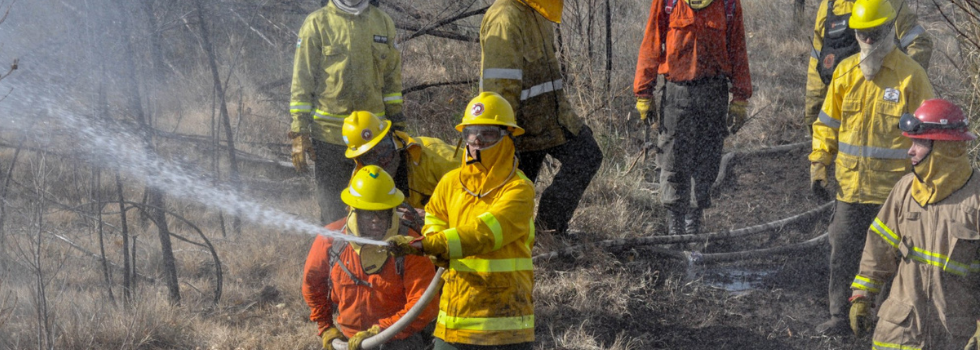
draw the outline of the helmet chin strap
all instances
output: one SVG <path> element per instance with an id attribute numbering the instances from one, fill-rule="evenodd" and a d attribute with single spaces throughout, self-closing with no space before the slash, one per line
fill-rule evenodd
<path id="1" fill-rule="evenodd" d="M 482 161 L 482 157 L 481 155 L 482 151 L 491 149 L 499 145 L 500 141 L 498 140 L 497 142 L 490 146 L 475 151 L 476 155 L 477 156 L 473 159 L 469 159 L 469 145 L 466 145 L 467 150 L 467 154 L 466 155 L 467 159 L 466 164 L 468 165 L 480 162 Z"/>

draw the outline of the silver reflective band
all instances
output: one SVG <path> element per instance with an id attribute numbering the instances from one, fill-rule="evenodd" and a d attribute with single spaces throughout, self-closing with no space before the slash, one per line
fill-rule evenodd
<path id="1" fill-rule="evenodd" d="M 891 159 L 907 159 L 907 150 L 903 149 L 893 149 L 869 146 L 864 146 L 852 145 L 841 142 L 839 144 L 839 151 L 850 155 L 868 158 Z"/>
<path id="2" fill-rule="evenodd" d="M 811 57 L 819 60 L 819 52 L 814 48 L 816 47 L 811 46 Z"/>
<path id="3" fill-rule="evenodd" d="M 536 85 L 532 87 L 521 92 L 521 100 L 523 101 L 542 94 L 554 91 L 561 90 L 563 86 L 563 82 L 561 78 L 553 81 L 540 84 Z"/>
<path id="4" fill-rule="evenodd" d="M 825 112 L 821 111 L 818 117 L 819 121 L 832 128 L 839 129 L 841 125 L 841 121 L 836 119 L 834 119 L 827 114 Z"/>
<path id="5" fill-rule="evenodd" d="M 900 46 L 903 50 L 909 45 L 921 34 L 925 32 L 924 28 L 919 25 L 917 25 L 911 29 L 901 38 L 900 42 Z"/>
<path id="6" fill-rule="evenodd" d="M 518 69 L 491 68 L 490 68 L 483 71 L 483 79 L 503 79 L 522 80 L 522 70 Z"/>

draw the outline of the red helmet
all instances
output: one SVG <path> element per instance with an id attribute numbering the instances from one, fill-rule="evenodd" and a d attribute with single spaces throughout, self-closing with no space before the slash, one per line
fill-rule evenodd
<path id="1" fill-rule="evenodd" d="M 913 115 L 906 114 L 902 116 L 899 124 L 904 136 L 912 138 L 948 141 L 967 141 L 976 139 L 976 135 L 969 131 L 968 120 L 962 110 L 954 104 L 942 99 L 931 99 L 923 101 Z"/>

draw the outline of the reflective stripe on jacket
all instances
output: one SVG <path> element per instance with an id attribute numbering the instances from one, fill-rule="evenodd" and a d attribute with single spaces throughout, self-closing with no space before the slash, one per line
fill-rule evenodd
<path id="1" fill-rule="evenodd" d="M 933 44 L 930 36 L 918 22 L 917 16 L 913 10 L 906 5 L 907 0 L 890 0 L 893 7 L 899 12 L 895 22 L 895 32 L 897 37 L 898 47 L 910 56 L 926 70 L 929 65 Z M 823 44 L 823 40 L 828 0 L 821 0 L 817 11 L 809 62 L 805 98 L 805 121 L 808 127 L 816 120 L 823 104 L 827 89 L 827 85 L 823 83 L 817 70 L 818 60 Z M 854 0 L 835 0 L 833 12 L 838 15 L 849 14 L 852 10 Z"/>
<path id="2" fill-rule="evenodd" d="M 935 337 L 951 336 L 965 339 L 975 332 L 977 319 L 980 315 L 980 214 L 980 177 L 975 170 L 974 175 L 965 186 L 941 201 L 923 208 L 912 197 L 911 190 L 914 174 L 908 174 L 897 183 L 869 230 L 859 270 L 852 287 L 857 295 L 867 295 L 872 299 L 891 280 L 891 288 L 888 296 L 877 312 L 879 318 L 873 339 L 876 348 L 894 349 L 931 348 L 936 347 Z"/>
<path id="3" fill-rule="evenodd" d="M 562 127 L 577 136 L 584 122 L 573 111 L 564 92 L 565 83 L 562 78 L 558 61 L 555 55 L 553 23 L 544 18 L 530 7 L 516 0 L 497 0 L 488 10 L 481 23 L 480 38 L 482 52 L 480 90 L 496 92 L 506 98 L 515 111 L 517 124 L 525 130 L 525 134 L 516 138 L 516 145 L 519 152 L 542 150 L 567 143 Z"/>
<path id="4" fill-rule="evenodd" d="M 752 91 L 740 1 L 735 0 L 735 9 L 730 24 L 726 16 L 725 1 L 715 1 L 703 9 L 695 11 L 684 1 L 678 1 L 676 6 L 669 15 L 665 12 L 665 0 L 653 0 L 637 64 L 634 83 L 634 93 L 638 96 L 648 97 L 653 95 L 653 89 L 659 74 L 664 74 L 666 79 L 673 82 L 683 82 L 719 76 L 727 76 L 732 83 L 731 92 L 734 100 L 744 101 L 751 97 Z"/>
<path id="5" fill-rule="evenodd" d="M 533 214 L 535 193 L 533 184 L 515 166 L 513 144 L 505 138 L 489 151 L 498 155 L 484 157 L 483 161 L 497 157 L 489 174 L 482 172 L 483 164 L 478 161 L 447 173 L 439 183 L 426 209 L 425 225 L 423 231 L 427 240 L 437 241 L 446 254 L 440 258 L 449 260 L 449 266 L 443 277 L 445 283 L 439 305 L 439 314 L 434 335 L 447 342 L 477 345 L 502 345 L 534 341 L 533 272 L 531 250 L 534 244 Z M 471 194 L 464 185 L 481 193 L 480 197 Z M 469 172 L 472 176 L 462 176 L 462 172 Z M 481 183 L 477 179 L 491 179 Z"/>
<path id="6" fill-rule="evenodd" d="M 338 312 L 336 325 L 347 337 L 378 324 L 382 329 L 389 327 L 403 316 L 419 300 L 435 274 L 435 269 L 429 258 L 408 255 L 404 257 L 404 270 L 400 275 L 396 270 L 395 259 L 389 257 L 380 273 L 368 275 L 363 272 L 359 257 L 350 244 L 341 252 L 340 260 L 357 279 L 370 283 L 370 287 L 357 283 L 337 265 L 329 263 L 329 251 L 334 239 L 316 236 L 305 263 L 302 290 L 303 296 L 311 310 L 310 320 L 318 323 L 318 335 L 335 324 L 332 318 L 335 304 Z M 393 339 L 404 339 L 420 331 L 437 316 L 437 305 L 431 302 L 416 319 Z M 327 226 L 331 230 L 341 230 L 348 219 L 343 218 Z M 409 230 L 409 235 L 418 236 L 416 232 Z"/>
<path id="7" fill-rule="evenodd" d="M 290 112 L 292 119 L 291 131 L 297 133 L 311 133 L 312 138 L 334 144 L 343 145 L 341 130 L 343 119 L 356 110 L 369 111 L 381 117 L 394 115 L 402 111 L 401 55 L 395 44 L 396 32 L 393 22 L 389 16 L 374 6 L 369 6 L 365 12 L 356 16 L 339 10 L 331 1 L 328 5 L 314 12 L 307 17 L 299 31 L 295 57 L 291 93 Z"/>
<path id="8" fill-rule="evenodd" d="M 881 68 L 872 81 L 866 81 L 859 67 L 859 55 L 853 55 L 840 63 L 829 86 L 823 109 L 813 127 L 812 151 L 808 160 L 829 165 L 836 155 L 836 176 L 839 186 L 837 199 L 848 203 L 881 204 L 897 181 L 912 168 L 906 154 L 911 144 L 910 138 L 902 136 L 897 124 L 904 113 L 911 114 L 923 101 L 934 96 L 933 89 L 924 70 L 908 56 L 896 49 L 885 57 Z"/>

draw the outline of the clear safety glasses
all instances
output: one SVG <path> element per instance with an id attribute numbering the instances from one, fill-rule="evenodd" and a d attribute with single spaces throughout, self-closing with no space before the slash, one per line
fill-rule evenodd
<path id="1" fill-rule="evenodd" d="M 871 43 L 875 43 L 883 39 L 886 34 L 890 33 L 891 27 L 890 25 L 882 25 L 866 30 L 855 30 L 856 35 L 859 41 L 870 41 Z"/>
<path id="2" fill-rule="evenodd" d="M 506 129 L 500 126 L 494 125 L 470 125 L 464 127 L 462 133 L 463 139 L 468 145 L 473 144 L 477 144 L 484 148 L 495 144 L 501 140 L 507 133 Z"/>
<path id="3" fill-rule="evenodd" d="M 382 140 L 370 150 L 359 157 L 358 158 L 362 164 L 369 165 L 375 165 L 384 167 L 386 165 L 391 162 L 397 150 L 391 137 L 386 137 Z"/>
<path id="4" fill-rule="evenodd" d="M 953 129 L 962 129 L 968 126 L 966 122 L 946 123 L 935 123 L 923 122 L 911 114 L 906 113 L 902 115 L 899 124 L 899 129 L 910 134 L 919 134 L 929 130 L 946 129 L 948 130 Z"/>

